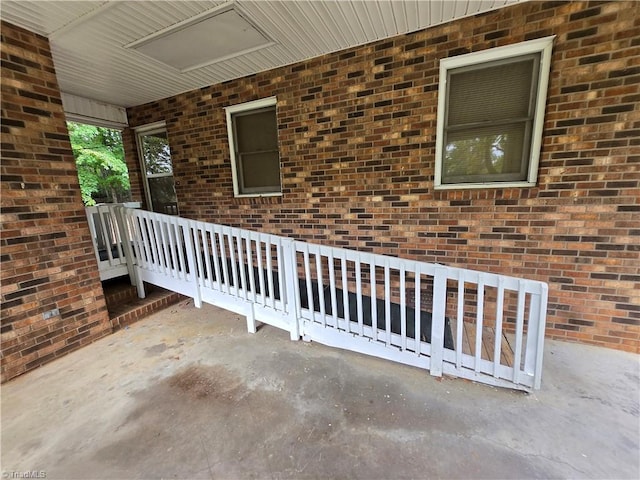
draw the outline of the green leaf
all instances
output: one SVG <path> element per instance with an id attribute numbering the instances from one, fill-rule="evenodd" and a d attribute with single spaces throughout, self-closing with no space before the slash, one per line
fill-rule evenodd
<path id="1" fill-rule="evenodd" d="M 116 130 L 71 122 L 67 123 L 72 149 L 75 157 L 83 202 L 88 206 L 96 204 L 95 198 L 108 198 L 114 201 L 122 201 L 129 197 L 130 186 L 128 170 L 124 157 L 124 150 L 120 133 Z"/>

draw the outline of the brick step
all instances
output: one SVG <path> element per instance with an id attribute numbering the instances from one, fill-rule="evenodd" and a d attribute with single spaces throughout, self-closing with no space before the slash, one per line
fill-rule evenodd
<path id="1" fill-rule="evenodd" d="M 136 287 L 129 284 L 128 281 L 123 281 L 119 279 L 103 282 L 103 288 L 105 296 L 105 301 L 109 310 L 127 302 L 135 301 L 138 297 Z M 154 290 L 154 286 L 145 284 L 145 292 L 148 294 Z"/>
<path id="2" fill-rule="evenodd" d="M 147 290 L 146 298 L 140 299 L 136 297 L 130 300 L 119 303 L 109 307 L 109 314 L 114 332 L 152 314 L 180 301 L 186 297 L 174 292 L 169 291 L 161 288 L 156 287 L 151 291 Z"/>
<path id="3" fill-rule="evenodd" d="M 113 330 L 116 331 L 134 322 L 177 302 L 184 297 L 176 293 L 145 283 L 144 286 L 146 294 L 146 298 L 142 299 L 138 298 L 136 287 L 131 285 L 128 277 L 122 277 L 102 282 L 105 299 L 112 325 Z"/>

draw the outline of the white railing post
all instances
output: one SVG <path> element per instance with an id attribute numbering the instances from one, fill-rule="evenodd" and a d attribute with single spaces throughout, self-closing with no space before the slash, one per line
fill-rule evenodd
<path id="1" fill-rule="evenodd" d="M 142 231 L 143 225 L 142 227 L 143 221 L 139 215 L 139 211 L 130 210 L 125 213 L 132 223 L 133 233 L 134 237 L 133 240 L 134 248 L 136 255 L 136 261 L 134 267 L 136 284 L 138 296 L 139 298 L 144 299 L 146 295 L 142 278 L 138 269 L 143 268 L 143 264 L 144 256 L 150 254 L 150 253 L 144 243 L 144 235 Z"/>
<path id="2" fill-rule="evenodd" d="M 284 263 L 283 287 L 285 290 L 282 300 L 286 299 L 286 311 L 289 319 L 291 340 L 296 341 L 300 339 L 301 330 L 297 313 L 299 309 L 299 299 L 296 294 L 298 281 L 295 240 L 289 239 L 284 239 L 281 243 L 281 254 L 283 255 Z"/>
<path id="3" fill-rule="evenodd" d="M 536 354 L 535 361 L 533 387 L 535 389 L 540 389 L 541 385 L 542 367 L 544 348 L 544 341 L 546 325 L 546 317 L 548 297 L 548 284 L 541 284 L 541 290 L 538 300 L 537 315 L 538 327 L 536 332 L 537 336 Z"/>
<path id="4" fill-rule="evenodd" d="M 96 207 L 85 207 L 85 214 L 86 214 L 90 232 L 94 251 L 95 256 L 98 263 L 99 264 L 101 260 L 99 253 L 98 236 L 95 221 L 94 215 L 97 211 Z"/>
<path id="5" fill-rule="evenodd" d="M 438 377 L 442 376 L 443 368 L 444 342 L 445 313 L 446 309 L 447 283 L 447 271 L 446 267 L 440 266 L 436 266 L 434 273 L 433 284 L 432 316 L 431 323 L 431 347 L 430 374 Z"/>
<path id="6" fill-rule="evenodd" d="M 112 247 L 111 236 L 109 230 L 109 223 L 108 223 L 111 219 L 108 214 L 111 213 L 107 207 L 107 215 L 105 219 L 104 211 L 105 209 L 100 205 L 96 206 L 96 210 L 98 217 L 98 245 L 100 245 L 100 238 L 104 244 L 105 252 L 110 266 L 114 266 L 114 260 L 113 256 Z"/>
<path id="7" fill-rule="evenodd" d="M 122 246 L 130 279 L 131 285 L 137 285 L 135 263 L 135 256 L 133 252 L 127 218 L 126 217 L 126 209 L 121 204 L 113 207 L 114 214 L 119 232 L 119 238 L 123 245 Z"/>
<path id="8" fill-rule="evenodd" d="M 182 230 L 187 252 L 187 257 L 185 260 L 184 271 L 184 277 L 186 280 L 190 276 L 192 277 L 193 285 L 193 292 L 194 304 L 197 308 L 201 308 L 202 302 L 201 289 L 198 277 L 198 263 L 195 255 L 200 254 L 200 250 L 195 248 L 194 240 L 194 236 L 197 226 L 194 221 L 186 220 L 178 223 L 178 224 Z M 187 267 L 191 270 L 189 274 L 187 274 Z M 181 247 L 178 241 L 178 248 L 182 248 Z"/>

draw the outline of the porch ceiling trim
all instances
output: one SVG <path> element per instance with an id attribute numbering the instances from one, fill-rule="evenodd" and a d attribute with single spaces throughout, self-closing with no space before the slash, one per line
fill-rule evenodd
<path id="1" fill-rule="evenodd" d="M 61 96 L 66 117 L 68 121 L 73 121 L 111 128 L 117 129 L 121 129 L 128 126 L 128 120 L 126 110 L 121 107 L 62 92 Z"/>

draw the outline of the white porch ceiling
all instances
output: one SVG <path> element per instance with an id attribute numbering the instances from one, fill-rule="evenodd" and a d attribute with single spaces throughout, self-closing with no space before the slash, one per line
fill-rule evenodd
<path id="1" fill-rule="evenodd" d="M 123 107 L 135 106 L 191 90 L 260 72 L 354 46 L 398 35 L 527 0 L 301 0 L 295 1 L 273 0 L 252 1 L 238 0 L 234 2 L 238 12 L 273 40 L 272 45 L 184 72 L 166 65 L 126 46 L 229 2 L 216 0 L 190 1 L 46 1 L 2 0 L 0 15 L 2 19 L 49 38 L 60 87 L 65 93 Z"/>

